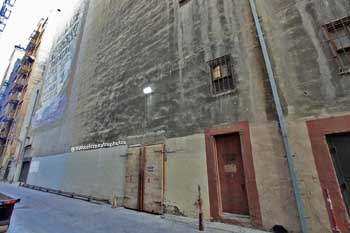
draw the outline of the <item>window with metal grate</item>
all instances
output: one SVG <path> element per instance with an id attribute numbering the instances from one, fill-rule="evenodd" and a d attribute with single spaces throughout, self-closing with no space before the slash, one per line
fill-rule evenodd
<path id="1" fill-rule="evenodd" d="M 333 56 L 338 64 L 340 73 L 350 73 L 350 15 L 333 21 L 326 24 L 322 26 L 324 34 L 330 47 Z"/>
<path id="2" fill-rule="evenodd" d="M 211 72 L 211 84 L 212 94 L 215 95 L 227 93 L 232 91 L 235 89 L 235 85 L 233 76 L 232 67 L 232 60 L 230 55 L 226 55 L 221 57 L 220 57 L 211 61 L 209 61 L 209 64 Z"/>

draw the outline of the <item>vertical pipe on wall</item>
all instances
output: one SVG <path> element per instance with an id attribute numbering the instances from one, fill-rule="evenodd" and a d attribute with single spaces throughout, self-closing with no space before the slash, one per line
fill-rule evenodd
<path id="1" fill-rule="evenodd" d="M 291 148 L 289 141 L 287 128 L 278 92 L 270 59 L 259 19 L 256 8 L 254 0 L 249 0 L 252 13 L 256 29 L 261 47 L 264 60 L 269 80 L 278 117 L 280 129 L 282 135 L 284 147 L 286 154 L 289 170 L 292 182 L 293 191 L 295 196 L 301 230 L 302 233 L 307 233 L 308 231 L 304 207 L 303 202 L 301 197 L 301 193 L 299 184 L 298 179 L 296 174 L 294 162 L 292 157 Z"/>

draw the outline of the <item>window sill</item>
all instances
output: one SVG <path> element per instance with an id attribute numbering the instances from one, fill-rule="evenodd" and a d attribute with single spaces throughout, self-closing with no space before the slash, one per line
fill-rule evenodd
<path id="1" fill-rule="evenodd" d="M 338 72 L 338 75 L 346 75 L 350 74 L 350 68 L 343 70 Z"/>
<path id="2" fill-rule="evenodd" d="M 212 97 L 219 97 L 223 96 L 237 93 L 237 88 L 223 92 L 214 94 L 213 92 Z"/>

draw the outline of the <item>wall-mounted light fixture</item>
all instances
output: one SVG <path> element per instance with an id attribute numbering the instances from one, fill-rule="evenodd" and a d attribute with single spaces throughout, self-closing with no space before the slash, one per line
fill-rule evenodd
<path id="1" fill-rule="evenodd" d="M 143 89 L 143 93 L 147 95 L 153 93 L 153 91 L 151 87 L 149 86 L 148 86 Z"/>

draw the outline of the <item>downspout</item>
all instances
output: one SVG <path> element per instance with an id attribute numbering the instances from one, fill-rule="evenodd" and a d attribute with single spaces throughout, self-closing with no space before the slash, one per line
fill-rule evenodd
<path id="1" fill-rule="evenodd" d="M 292 183 L 293 190 L 296 201 L 298 215 L 302 233 L 307 233 L 308 230 L 303 202 L 301 197 L 301 193 L 298 179 L 296 174 L 294 162 L 292 157 L 291 148 L 288 137 L 288 133 L 284 116 L 275 80 L 269 55 L 262 30 L 261 26 L 257 12 L 254 0 L 249 0 L 252 13 L 254 19 L 255 25 L 262 51 L 266 69 L 268 74 L 269 81 L 272 91 L 274 101 L 278 117 L 279 125 L 283 140 L 284 147 L 287 159 L 290 174 Z"/>

